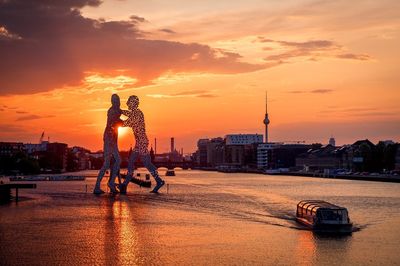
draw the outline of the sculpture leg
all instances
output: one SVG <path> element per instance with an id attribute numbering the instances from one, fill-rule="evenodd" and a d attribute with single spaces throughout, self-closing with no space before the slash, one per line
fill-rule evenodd
<path id="1" fill-rule="evenodd" d="M 111 169 L 109 183 L 110 186 L 115 186 L 115 179 L 119 172 L 121 160 L 118 149 L 117 147 L 113 147 L 112 153 L 113 161 L 113 165 Z"/>
<path id="2" fill-rule="evenodd" d="M 125 181 L 122 183 L 127 186 L 129 183 L 133 175 L 134 169 L 135 165 L 134 167 L 135 162 L 137 159 L 139 154 L 138 153 L 136 150 L 133 150 L 129 158 L 128 167 L 128 172 Z"/>
<path id="3" fill-rule="evenodd" d="M 157 184 L 151 192 L 157 193 L 158 191 L 165 183 L 160 177 L 158 173 L 157 168 L 152 164 L 150 155 L 147 153 L 143 155 L 142 154 L 141 158 L 144 164 L 144 165 L 153 177 L 155 180 Z"/>
<path id="4" fill-rule="evenodd" d="M 96 184 L 94 190 L 95 194 L 97 192 L 101 192 L 101 190 L 100 185 L 105 173 L 110 167 L 110 163 L 111 155 L 107 146 L 105 142 L 104 149 L 104 157 L 103 155 L 104 161 L 102 167 L 99 172 L 99 173 L 97 177 Z"/>

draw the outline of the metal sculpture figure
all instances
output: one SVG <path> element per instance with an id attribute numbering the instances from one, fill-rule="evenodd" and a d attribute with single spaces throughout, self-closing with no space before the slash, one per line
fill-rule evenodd
<path id="1" fill-rule="evenodd" d="M 124 121 L 122 126 L 132 128 L 134 135 L 136 143 L 134 149 L 133 149 L 129 159 L 127 176 L 123 183 L 119 185 L 119 189 L 121 193 L 126 193 L 126 189 L 128 184 L 132 177 L 134 169 L 134 164 L 136 159 L 140 157 L 144 165 L 156 181 L 156 185 L 151 192 L 154 193 L 158 193 L 158 191 L 165 183 L 160 177 L 158 173 L 157 168 L 152 164 L 150 155 L 148 149 L 149 142 L 148 138 L 146 134 L 144 116 L 141 110 L 138 108 L 139 104 L 139 98 L 134 95 L 129 97 L 127 104 L 129 111 L 122 110 L 122 114 L 128 117 L 128 119 Z"/>
<path id="2" fill-rule="evenodd" d="M 112 193 L 117 193 L 115 181 L 115 178 L 119 172 L 120 165 L 121 159 L 119 154 L 118 145 L 118 126 L 122 125 L 122 121 L 120 118 L 122 112 L 120 108 L 120 97 L 116 94 L 112 94 L 111 100 L 112 106 L 108 109 L 107 116 L 107 122 L 104 133 L 103 138 L 104 144 L 103 148 L 104 156 L 104 162 L 102 167 L 99 172 L 93 194 L 101 194 L 105 193 L 100 187 L 101 181 L 103 178 L 106 171 L 110 169 L 110 178 L 107 184 L 109 188 Z M 110 168 L 111 160 L 114 160 L 113 165 L 111 170 Z"/>

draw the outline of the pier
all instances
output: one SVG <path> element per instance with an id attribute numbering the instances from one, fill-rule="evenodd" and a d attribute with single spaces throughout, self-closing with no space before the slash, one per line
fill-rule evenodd
<path id="1" fill-rule="evenodd" d="M 19 189 L 34 189 L 36 188 L 36 184 L 30 183 L 32 184 L 28 184 L 24 183 L 26 184 L 0 184 L 0 203 L 12 201 L 11 200 L 11 189 L 15 189 L 15 199 L 18 203 L 19 197 Z"/>

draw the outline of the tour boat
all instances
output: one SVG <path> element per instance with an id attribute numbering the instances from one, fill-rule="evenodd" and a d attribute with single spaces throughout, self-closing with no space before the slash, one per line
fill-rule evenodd
<path id="1" fill-rule="evenodd" d="M 167 170 L 165 175 L 168 176 L 175 176 L 175 171 L 173 169 L 169 169 Z"/>
<path id="2" fill-rule="evenodd" d="M 318 233 L 329 233 L 350 234 L 352 231 L 352 224 L 349 217 L 347 209 L 324 201 L 318 200 L 304 200 L 297 203 L 296 221 L 306 226 L 314 231 Z"/>

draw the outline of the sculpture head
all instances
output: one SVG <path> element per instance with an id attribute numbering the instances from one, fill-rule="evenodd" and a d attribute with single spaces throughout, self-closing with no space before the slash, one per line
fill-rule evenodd
<path id="1" fill-rule="evenodd" d="M 134 109 L 138 108 L 139 102 L 139 98 L 137 96 L 133 95 L 129 97 L 127 101 L 127 105 L 130 110 L 134 110 Z"/>
<path id="2" fill-rule="evenodd" d="M 112 94 L 111 99 L 112 107 L 116 108 L 120 108 L 120 99 L 118 95 L 116 94 Z"/>

